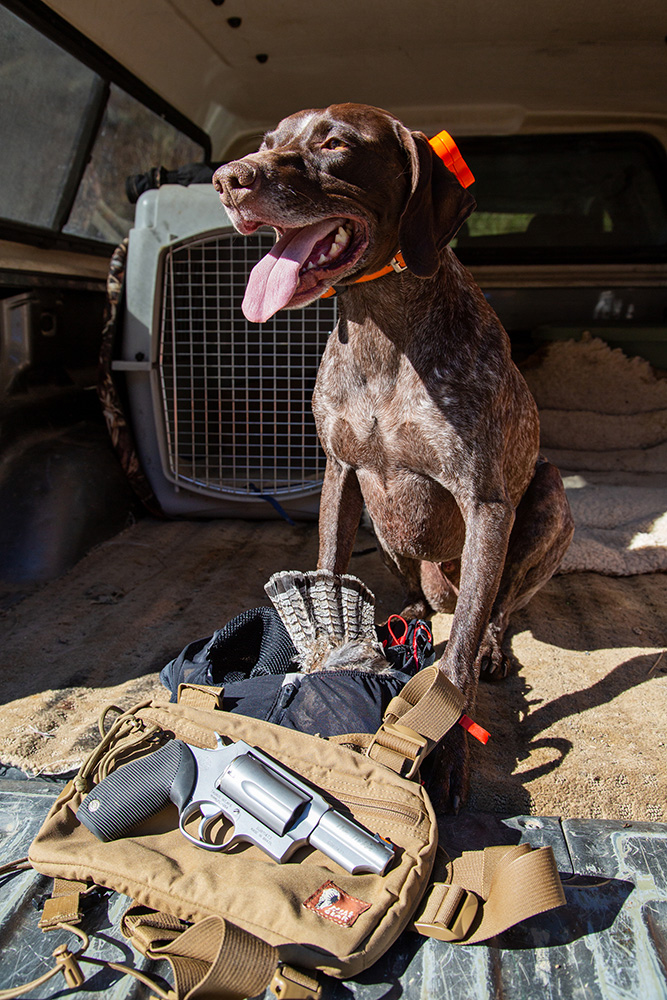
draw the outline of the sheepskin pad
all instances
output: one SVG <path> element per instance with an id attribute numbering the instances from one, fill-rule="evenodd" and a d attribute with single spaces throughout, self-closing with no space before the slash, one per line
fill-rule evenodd
<path id="1" fill-rule="evenodd" d="M 560 572 L 591 571 L 614 575 L 628 575 L 667 570 L 667 378 L 639 357 L 628 358 L 620 349 L 612 349 L 602 340 L 586 334 L 578 341 L 553 342 L 523 365 L 522 370 L 540 410 L 542 451 L 561 471 L 575 519 L 575 535 Z"/>

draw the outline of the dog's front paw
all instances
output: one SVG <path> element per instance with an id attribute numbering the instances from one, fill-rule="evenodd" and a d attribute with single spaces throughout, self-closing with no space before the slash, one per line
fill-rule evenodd
<path id="1" fill-rule="evenodd" d="M 502 633 L 491 623 L 487 629 L 477 656 L 477 663 L 479 678 L 485 681 L 492 682 L 503 680 L 510 673 L 512 662 L 510 658 L 502 649 Z"/>
<path id="2" fill-rule="evenodd" d="M 443 813 L 457 813 L 467 798 L 469 787 L 469 753 L 466 730 L 459 726 L 454 726 L 446 735 L 441 743 L 430 755 L 423 775 L 426 787 L 436 812 Z"/>
<path id="3" fill-rule="evenodd" d="M 489 682 L 494 682 L 502 680 L 507 677 L 510 672 L 512 664 L 510 658 L 500 650 L 497 650 L 480 656 L 479 661 L 479 669 L 480 679 Z"/>

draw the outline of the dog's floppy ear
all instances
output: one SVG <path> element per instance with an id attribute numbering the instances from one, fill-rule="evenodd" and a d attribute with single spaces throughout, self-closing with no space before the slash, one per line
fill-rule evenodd
<path id="1" fill-rule="evenodd" d="M 440 251 L 451 241 L 462 224 L 475 208 L 475 199 L 460 183 L 454 174 L 450 172 L 435 152 L 424 134 L 401 129 L 401 139 L 409 158 L 412 184 L 410 194 L 399 223 L 399 235 L 400 247 L 407 267 L 416 275 L 423 278 L 432 277 L 438 269 L 440 260 Z"/>

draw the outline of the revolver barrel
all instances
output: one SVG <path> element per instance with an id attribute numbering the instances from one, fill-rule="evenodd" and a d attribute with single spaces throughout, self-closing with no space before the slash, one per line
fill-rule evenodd
<path id="1" fill-rule="evenodd" d="M 383 875 L 395 852 L 393 846 L 384 840 L 377 834 L 373 835 L 354 821 L 329 808 L 322 816 L 318 824 L 309 838 L 309 843 L 351 873 L 368 872 Z"/>

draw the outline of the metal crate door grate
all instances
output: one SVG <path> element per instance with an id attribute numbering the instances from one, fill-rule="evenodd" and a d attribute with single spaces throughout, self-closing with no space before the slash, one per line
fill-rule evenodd
<path id="1" fill-rule="evenodd" d="M 167 251 L 164 264 L 164 284 L 158 348 L 158 366 L 167 454 L 166 476 L 182 487 L 209 494 L 292 494 L 316 491 L 323 480 L 325 459 L 317 438 L 310 402 L 321 355 L 335 320 L 335 300 L 319 301 L 301 310 L 283 311 L 263 325 L 248 323 L 240 309 L 249 272 L 275 242 L 269 232 L 246 237 L 225 233 L 176 244 Z"/>

